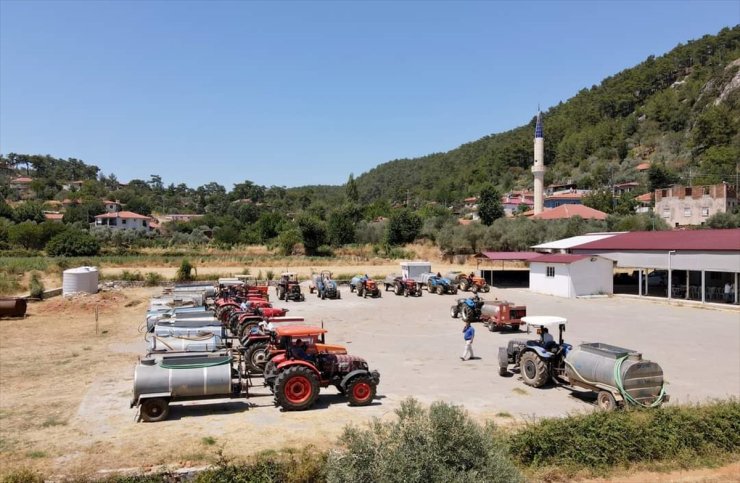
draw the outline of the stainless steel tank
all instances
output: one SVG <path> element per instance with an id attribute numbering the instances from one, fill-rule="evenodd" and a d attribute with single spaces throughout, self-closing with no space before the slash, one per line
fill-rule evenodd
<path id="1" fill-rule="evenodd" d="M 481 314 L 487 316 L 491 318 L 498 318 L 500 310 L 500 306 L 498 305 L 488 305 L 484 303 L 484 304 L 481 308 Z"/>
<path id="2" fill-rule="evenodd" d="M 148 343 L 150 352 L 179 352 L 183 351 L 192 352 L 209 352 L 225 348 L 224 340 L 219 335 L 211 334 L 205 334 L 197 336 L 165 336 L 161 337 L 154 335 L 150 336 Z"/>
<path id="3" fill-rule="evenodd" d="M 142 395 L 160 393 L 168 393 L 173 398 L 226 395 L 232 394 L 232 366 L 230 353 L 226 351 L 201 354 L 196 353 L 155 355 L 144 358 L 137 364 L 134 374 L 134 402 Z"/>
<path id="4" fill-rule="evenodd" d="M 599 384 L 617 388 L 617 382 L 615 378 L 615 366 L 619 358 L 626 357 L 621 365 L 620 372 L 623 389 L 634 399 L 641 402 L 652 402 L 658 397 L 663 386 L 663 370 L 657 363 L 642 359 L 642 354 L 636 351 L 602 343 L 585 343 L 570 350 L 565 359 L 565 373 L 572 384 L 584 383 L 588 385 Z"/>
<path id="5" fill-rule="evenodd" d="M 187 326 L 210 325 L 221 325 L 220 321 L 214 317 L 213 313 L 208 311 L 196 312 L 176 314 L 172 316 L 166 313 L 147 317 L 147 330 L 150 332 L 155 325 L 168 325 Z"/>
<path id="6" fill-rule="evenodd" d="M 161 325 L 156 325 L 154 328 L 154 335 L 161 337 L 197 337 L 204 336 L 208 334 L 217 335 L 222 338 L 226 337 L 225 329 L 220 325 L 183 326 Z"/>

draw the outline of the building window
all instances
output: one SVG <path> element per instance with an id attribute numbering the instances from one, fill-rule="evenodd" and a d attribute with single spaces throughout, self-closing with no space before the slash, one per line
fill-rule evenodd
<path id="1" fill-rule="evenodd" d="M 686 187 L 685 190 L 685 196 L 691 196 L 692 194 L 692 188 L 690 187 Z"/>
<path id="2" fill-rule="evenodd" d="M 666 218 L 670 218 L 670 208 L 666 207 L 663 210 L 663 217 Z"/>
<path id="3" fill-rule="evenodd" d="M 549 277 L 554 277 L 555 275 L 555 267 L 549 266 L 547 267 L 546 268 L 546 276 Z"/>
<path id="4" fill-rule="evenodd" d="M 126 219 L 122 219 L 121 221 L 122 223 L 120 224 L 124 225 L 128 222 L 127 221 Z"/>
<path id="5" fill-rule="evenodd" d="M 667 189 L 663 189 L 662 191 L 661 189 L 661 196 L 663 197 L 667 197 L 668 195 L 668 191 Z"/>
<path id="6" fill-rule="evenodd" d="M 708 217 L 709 215 L 709 208 L 703 208 L 702 207 L 701 212 L 702 217 Z"/>
<path id="7" fill-rule="evenodd" d="M 689 207 L 685 207 L 684 210 L 684 216 L 687 217 L 691 217 L 691 208 Z"/>

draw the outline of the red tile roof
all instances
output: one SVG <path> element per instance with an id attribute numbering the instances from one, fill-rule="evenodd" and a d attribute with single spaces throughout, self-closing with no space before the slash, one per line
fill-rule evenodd
<path id="1" fill-rule="evenodd" d="M 633 250 L 637 251 L 654 250 L 658 251 L 677 250 L 702 251 L 731 251 L 740 252 L 740 229 L 722 229 L 712 230 L 705 230 L 630 232 L 576 246 L 571 249 L 575 251 L 584 250 Z"/>
<path id="2" fill-rule="evenodd" d="M 518 252 L 481 252 L 476 254 L 475 258 L 502 261 L 525 261 L 542 256 L 542 254 L 537 252 L 525 252 L 522 251 Z"/>
<path id="3" fill-rule="evenodd" d="M 580 199 L 587 194 L 586 193 L 580 192 L 567 192 L 563 193 L 555 193 L 544 198 L 548 199 Z"/>
<path id="4" fill-rule="evenodd" d="M 581 205 L 575 204 L 564 204 L 552 209 L 544 211 L 538 215 L 534 215 L 533 218 L 546 220 L 557 219 L 566 219 L 578 216 L 585 219 L 605 220 L 607 218 L 607 214 L 601 211 Z"/>
<path id="5" fill-rule="evenodd" d="M 546 254 L 529 260 L 530 262 L 553 263 L 560 263 L 569 264 L 590 257 L 590 255 L 559 254 Z"/>
<path id="6" fill-rule="evenodd" d="M 646 193 L 635 197 L 635 200 L 640 201 L 638 202 L 648 203 L 652 201 L 652 194 L 650 193 Z"/>
<path id="7" fill-rule="evenodd" d="M 650 168 L 650 164 L 649 162 L 645 162 L 637 165 L 635 169 L 638 171 L 644 171 Z"/>
<path id="8" fill-rule="evenodd" d="M 22 183 L 20 184 L 30 183 L 34 180 L 33 179 L 28 177 L 19 177 L 12 180 L 12 183 Z"/>
<path id="9" fill-rule="evenodd" d="M 63 214 L 59 213 L 45 213 L 44 215 L 47 220 L 62 220 L 63 218 Z"/>
<path id="10" fill-rule="evenodd" d="M 95 216 L 96 219 L 112 218 L 131 219 L 143 219 L 147 220 L 151 218 L 150 217 L 142 215 L 128 211 L 123 211 L 119 212 L 107 213 Z"/>

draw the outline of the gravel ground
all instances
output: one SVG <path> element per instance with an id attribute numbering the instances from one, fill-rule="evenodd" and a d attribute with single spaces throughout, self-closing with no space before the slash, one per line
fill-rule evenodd
<path id="1" fill-rule="evenodd" d="M 147 300 L 157 289 L 128 289 L 106 299 L 100 322 L 101 335 L 95 335 L 91 305 L 78 301 L 61 302 L 59 298 L 31 306 L 31 317 L 23 321 L 0 321 L 5 336 L 0 342 L 0 472 L 28 465 L 56 475 L 71 475 L 105 469 L 137 468 L 166 464 L 180 466 L 197 465 L 212 461 L 217 450 L 230 457 L 243 457 L 261 450 L 314 444 L 320 447 L 332 444 L 346 424 L 360 424 L 374 417 L 388 418 L 403 399 L 412 395 L 426 404 L 440 399 L 464 405 L 475 417 L 510 424 L 536 417 L 547 417 L 594 410 L 592 394 L 560 388 L 534 389 L 524 385 L 518 376 L 503 378 L 497 375 L 497 349 L 511 338 L 527 335 L 493 333 L 476 323 L 475 360 L 462 362 L 462 321 L 449 317 L 449 307 L 458 296 L 425 294 L 420 298 L 404 298 L 385 291 L 380 299 L 360 298 L 342 286 L 342 300 L 321 300 L 308 293 L 306 302 L 275 303 L 290 308 L 290 315 L 326 325 L 328 343 L 345 345 L 350 353 L 364 357 L 382 374 L 377 399 L 371 407 L 351 408 L 333 387 L 324 392 L 313 410 L 288 414 L 273 408 L 271 395 L 256 377 L 251 399 L 196 402 L 175 405 L 167 422 L 148 424 L 135 422 L 135 410 L 129 408 L 133 365 L 146 346 L 137 330 L 143 319 Z M 495 290 L 483 298 L 496 297 L 527 305 L 529 315 L 560 315 L 569 319 L 566 340 L 573 344 L 598 341 L 635 349 L 664 368 L 672 405 L 740 395 L 740 312 L 683 307 L 625 297 L 570 300 L 534 294 L 524 289 Z M 38 341 L 40 350 L 27 351 L 29 341 Z M 204 443 L 204 437 L 213 437 L 216 444 Z"/>

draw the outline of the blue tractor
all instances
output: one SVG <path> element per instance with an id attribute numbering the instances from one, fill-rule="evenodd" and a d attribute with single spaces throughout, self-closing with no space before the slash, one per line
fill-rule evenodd
<path id="1" fill-rule="evenodd" d="M 421 274 L 420 281 L 423 286 L 426 286 L 429 293 L 436 293 L 440 295 L 447 294 L 456 294 L 458 290 L 457 286 L 448 278 L 443 277 L 439 274 L 430 273 Z"/>
<path id="2" fill-rule="evenodd" d="M 322 300 L 327 298 L 332 299 L 341 299 L 341 294 L 336 283 L 332 278 L 332 272 L 328 271 L 323 271 L 319 274 L 313 274 L 309 290 L 311 293 L 316 292 L 318 297 L 322 299 Z"/>

